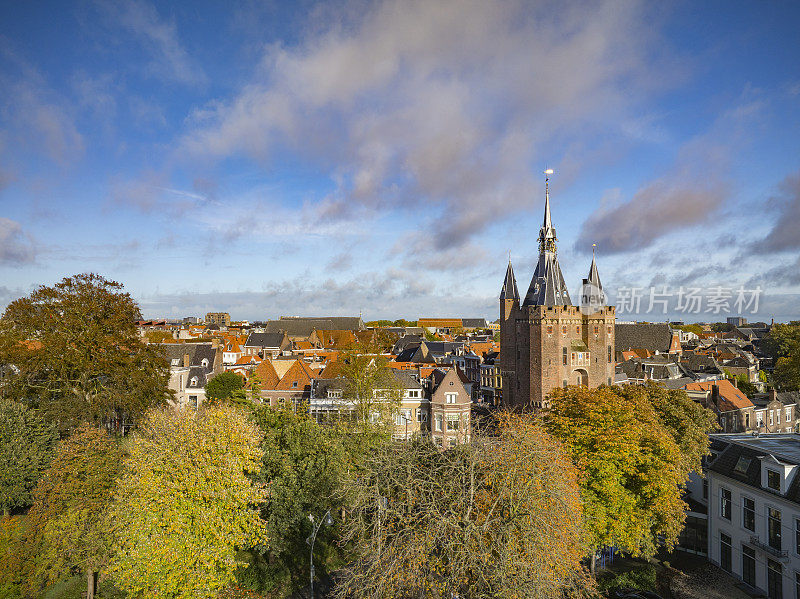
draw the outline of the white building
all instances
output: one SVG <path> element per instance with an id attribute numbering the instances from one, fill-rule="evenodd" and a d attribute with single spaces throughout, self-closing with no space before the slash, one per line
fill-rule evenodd
<path id="1" fill-rule="evenodd" d="M 800 434 L 720 434 L 712 436 L 712 453 L 707 466 L 707 486 L 703 491 L 708 501 L 708 559 L 740 579 L 755 590 L 773 599 L 800 598 L 800 475 Z"/>

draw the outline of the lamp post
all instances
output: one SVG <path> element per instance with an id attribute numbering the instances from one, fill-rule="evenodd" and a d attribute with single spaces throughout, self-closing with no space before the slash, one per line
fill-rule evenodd
<path id="1" fill-rule="evenodd" d="M 313 515 L 309 513 L 308 517 L 312 524 L 313 530 L 312 534 L 305 540 L 310 546 L 310 599 L 314 599 L 314 581 L 315 571 L 313 561 L 313 553 L 316 537 L 319 530 L 323 523 L 329 526 L 333 524 L 333 520 L 329 509 L 320 521 L 319 523 L 316 523 Z"/>

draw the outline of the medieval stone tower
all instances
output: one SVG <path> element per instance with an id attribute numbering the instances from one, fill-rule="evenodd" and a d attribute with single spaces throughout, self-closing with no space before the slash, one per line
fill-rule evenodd
<path id="1" fill-rule="evenodd" d="M 527 294 L 521 304 L 510 259 L 500 297 L 500 356 L 503 387 L 503 405 L 509 408 L 546 406 L 546 395 L 555 387 L 571 385 L 594 387 L 613 383 L 615 369 L 614 344 L 615 307 L 606 306 L 595 260 L 593 256 L 588 278 L 584 279 L 580 306 L 572 305 L 557 257 L 556 234 L 551 222 L 548 177 L 546 184 L 544 221 L 539 234 L 539 257 Z"/>

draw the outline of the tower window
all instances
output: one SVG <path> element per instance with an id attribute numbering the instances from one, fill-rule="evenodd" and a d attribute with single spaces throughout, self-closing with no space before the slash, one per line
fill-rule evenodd
<path id="1" fill-rule="evenodd" d="M 612 361 L 612 349 L 611 345 L 609 345 L 608 344 L 607 349 L 608 357 L 607 355 L 608 363 L 611 363 Z"/>
<path id="2" fill-rule="evenodd" d="M 568 364 L 567 359 L 568 361 L 567 353 L 567 349 L 568 348 L 564 347 L 562 353 L 562 364 L 566 366 Z"/>
<path id="3" fill-rule="evenodd" d="M 553 330 L 553 326 L 552 325 L 548 325 L 547 328 L 547 332 L 548 334 L 552 334 Z"/>
<path id="4" fill-rule="evenodd" d="M 580 332 L 580 325 L 576 325 L 576 334 L 580 334 L 581 330 Z"/>
<path id="5" fill-rule="evenodd" d="M 599 326 L 594 326 L 594 333 L 597 334 L 599 333 Z"/>
<path id="6" fill-rule="evenodd" d="M 568 326 L 564 325 L 562 327 L 562 334 L 566 335 L 567 333 L 567 327 Z"/>
<path id="7" fill-rule="evenodd" d="M 612 333 L 612 329 L 611 325 L 608 325 L 607 328 L 607 333 L 610 335 Z"/>
<path id="8" fill-rule="evenodd" d="M 565 387 L 565 389 L 568 385 L 568 383 L 567 379 L 564 379 L 563 382 L 563 387 Z"/>

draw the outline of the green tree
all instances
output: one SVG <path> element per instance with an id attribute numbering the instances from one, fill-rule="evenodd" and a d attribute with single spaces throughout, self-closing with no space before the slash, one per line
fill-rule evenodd
<path id="1" fill-rule="evenodd" d="M 636 388 L 632 386 L 621 390 L 609 387 L 590 389 L 579 387 L 558 388 L 550 394 L 551 408 L 545 419 L 548 430 L 567 447 L 580 471 L 580 482 L 590 545 L 597 548 L 614 545 L 636 556 L 654 555 L 661 537 L 667 546 L 674 546 L 684 521 L 685 504 L 680 497 L 690 470 L 699 469 L 699 458 L 707 451 L 708 415 L 696 413 L 694 407 L 682 400 L 678 406 L 671 406 L 671 395 L 658 392 L 654 387 Z"/>
<path id="2" fill-rule="evenodd" d="M 249 479 L 261 466 L 260 431 L 245 410 L 230 406 L 207 406 L 194 411 L 154 410 L 149 412 L 130 444 L 130 452 L 111 509 L 110 523 L 114 540 L 112 566 L 115 581 L 133 598 L 144 597 L 156 599 L 215 597 L 235 580 L 235 571 L 245 564 L 237 558 L 238 552 L 264 543 L 266 539 L 258 508 L 266 493 Z"/>
<path id="3" fill-rule="evenodd" d="M 226 400 L 236 391 L 243 390 L 245 383 L 244 378 L 239 374 L 232 372 L 222 372 L 209 380 L 205 388 L 206 394 L 206 398 L 209 403 L 219 403 Z"/>
<path id="4" fill-rule="evenodd" d="M 341 352 L 337 363 L 339 376 L 343 378 L 345 382 L 343 393 L 343 406 L 348 403 L 354 406 L 354 415 L 357 422 L 363 423 L 380 422 L 388 424 L 398 408 L 401 396 L 399 384 L 391 369 L 387 367 L 387 359 L 379 354 L 375 346 L 359 343 L 351 349 Z"/>
<path id="5" fill-rule="evenodd" d="M 345 570 L 335 595 L 342 598 L 435 598 L 468 597 L 479 599 L 564 597 L 567 591 L 585 588 L 588 582 L 581 574 L 580 560 L 587 552 L 583 539 L 582 512 L 576 471 L 567 453 L 529 417 L 506 414 L 497 421 L 492 437 L 474 436 L 472 442 L 443 452 L 426 440 L 385 445 L 370 456 L 358 476 L 349 478 L 344 488 L 348 512 L 344 524 L 344 540 L 354 543 L 355 554 Z"/>
<path id="6" fill-rule="evenodd" d="M 305 410 L 295 412 L 290 407 L 280 406 L 273 408 L 261 405 L 253 407 L 255 418 L 262 432 L 263 463 L 257 479 L 270 490 L 261 511 L 266 526 L 268 541 L 264 549 L 251 551 L 249 568 L 238 575 L 239 583 L 253 590 L 284 596 L 308 584 L 308 547 L 305 542 L 311 531 L 310 514 L 320 518 L 328 509 L 337 517 L 342 505 L 335 492 L 351 460 L 343 440 L 346 433 L 339 427 L 318 425 Z M 323 571 L 338 563 L 341 554 L 334 541 L 336 527 L 321 527 L 315 547 L 315 562 L 317 569 Z"/>
<path id="7" fill-rule="evenodd" d="M 96 576 L 108 563 L 108 539 L 105 526 L 106 512 L 121 468 L 122 450 L 105 430 L 83 424 L 68 438 L 62 441 L 49 467 L 34 491 L 34 503 L 28 514 L 33 533 L 31 590 L 69 578 L 76 569 L 87 576 L 87 591 L 89 599 L 94 595 Z"/>
<path id="8" fill-rule="evenodd" d="M 30 401 L 65 431 L 82 422 L 112 422 L 124 415 L 134 419 L 148 408 L 168 399 L 168 365 L 161 349 L 142 343 L 138 337 L 135 322 L 141 316 L 138 306 L 129 294 L 123 292 L 122 285 L 95 274 L 82 274 L 64 279 L 52 287 L 39 287 L 30 296 L 11 302 L 0 320 L 0 364 L 14 364 L 19 371 L 6 376 L 2 391 L 7 397 Z"/>
<path id="9" fill-rule="evenodd" d="M 0 506 L 4 515 L 8 515 L 10 509 L 28 506 L 32 501 L 31 492 L 48 464 L 57 440 L 57 434 L 53 426 L 42 418 L 37 411 L 13 400 L 0 398 Z"/>

